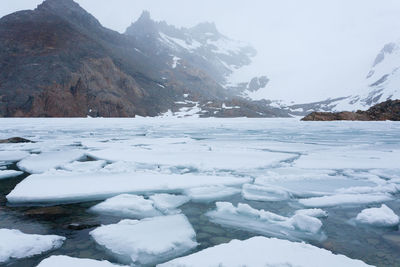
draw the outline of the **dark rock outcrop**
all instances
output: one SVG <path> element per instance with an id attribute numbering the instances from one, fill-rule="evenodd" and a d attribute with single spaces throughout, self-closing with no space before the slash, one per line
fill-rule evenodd
<path id="1" fill-rule="evenodd" d="M 369 121 L 386 121 L 384 120 L 400 121 L 400 100 L 389 100 L 382 103 L 376 105 L 372 107 L 366 111 L 348 112 L 340 112 L 336 113 L 326 112 L 314 112 L 308 115 L 301 120 L 306 121 L 334 121 L 338 120 Z"/>
<path id="2" fill-rule="evenodd" d="M 13 138 L 4 139 L 0 140 L 0 144 L 9 143 L 33 143 L 33 141 L 23 138 L 19 137 L 11 137 Z"/>

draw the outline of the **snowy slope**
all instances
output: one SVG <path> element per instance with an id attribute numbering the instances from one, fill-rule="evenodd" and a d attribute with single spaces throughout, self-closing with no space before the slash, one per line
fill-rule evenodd
<path id="1" fill-rule="evenodd" d="M 324 101 L 306 104 L 294 105 L 290 107 L 293 113 L 309 113 L 313 111 L 347 111 L 366 110 L 372 106 L 390 99 L 400 99 L 400 41 L 386 44 L 376 57 L 368 74 L 363 84 L 349 96 L 343 96 L 342 98 L 334 99 L 328 99 Z"/>

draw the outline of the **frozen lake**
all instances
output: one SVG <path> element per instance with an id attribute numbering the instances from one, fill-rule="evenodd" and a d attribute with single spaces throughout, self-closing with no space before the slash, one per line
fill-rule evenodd
<path id="1" fill-rule="evenodd" d="M 252 246 L 265 247 L 258 255 L 260 262 L 234 259 L 249 266 L 260 264 L 284 264 L 277 259 L 269 263 L 267 258 L 290 252 L 302 241 L 314 246 L 303 252 L 304 247 L 298 246 L 299 254 L 317 258 L 327 252 L 344 255 L 342 266 L 368 266 L 350 259 L 357 259 L 374 266 L 400 266 L 400 233 L 398 228 L 400 211 L 400 122 L 301 122 L 297 119 L 138 119 L 0 119 L 0 139 L 17 136 L 29 139 L 36 143 L 0 144 L 0 266 L 35 266 L 52 255 L 64 255 L 72 257 L 108 261 L 115 264 L 151 266 L 166 262 L 166 266 L 202 266 L 190 263 L 203 257 L 211 267 L 229 263 L 210 257 L 213 252 L 205 249 L 230 242 L 235 239 L 248 241 L 217 247 L 215 254 L 240 252 Z M 17 246 L 19 233 L 1 232 L 1 229 L 15 229 L 27 234 L 39 234 L 42 239 L 32 246 L 41 247 L 41 251 L 30 254 L 29 240 L 24 248 Z M 304 266 L 304 259 L 287 256 L 287 263 Z M 291 241 L 278 246 L 275 239 L 249 239 L 257 236 L 272 237 Z M 168 261 L 191 254 L 180 262 Z M 332 257 L 332 267 L 338 256 L 326 254 Z M 55 258 L 67 262 L 66 258 Z"/>

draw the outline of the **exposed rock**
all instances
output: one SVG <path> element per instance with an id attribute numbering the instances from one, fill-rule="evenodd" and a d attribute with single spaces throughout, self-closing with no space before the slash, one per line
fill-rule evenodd
<path id="1" fill-rule="evenodd" d="M 13 138 L 4 139 L 0 140 L 0 143 L 33 143 L 33 141 L 23 138 L 19 137 L 11 137 Z"/>
<path id="2" fill-rule="evenodd" d="M 264 117 L 289 116 L 286 111 L 276 109 L 235 96 L 223 87 L 226 75 L 232 72 L 227 66 L 238 68 L 251 62 L 250 57 L 256 53 L 251 47 L 240 43 L 234 50 L 221 50 L 218 44 L 233 41 L 219 33 L 214 23 L 206 23 L 190 28 L 176 28 L 165 23 L 152 21 L 149 12 L 144 12 L 137 22 L 133 23 L 123 35 L 103 27 L 98 20 L 72 0 L 46 0 L 34 10 L 16 12 L 0 19 L 0 117 L 115 117 L 156 116 L 177 108 L 176 103 L 185 99 L 201 103 L 214 102 L 236 102 L 242 106 L 240 110 L 219 113 L 223 116 L 239 116 Z M 253 82 L 255 87 L 263 86 L 267 82 L 263 77 Z M 202 116 L 214 115 L 206 110 Z M 187 99 L 183 95 L 190 95 Z"/>
<path id="3" fill-rule="evenodd" d="M 308 115 L 301 120 L 306 121 L 328 121 L 343 120 L 374 121 L 386 121 L 384 120 L 400 121 L 400 100 L 388 100 L 388 101 L 378 104 L 372 107 L 366 111 L 348 112 L 340 112 L 336 113 L 324 112 L 314 112 Z"/>

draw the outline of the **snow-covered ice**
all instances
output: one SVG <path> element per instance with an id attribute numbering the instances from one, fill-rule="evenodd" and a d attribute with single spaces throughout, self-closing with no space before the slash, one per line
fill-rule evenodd
<path id="1" fill-rule="evenodd" d="M 324 238 L 324 234 L 320 231 L 323 223 L 317 218 L 303 214 L 296 214 L 291 217 L 282 216 L 268 211 L 255 209 L 247 204 L 239 203 L 236 208 L 232 203 L 226 202 L 216 202 L 216 209 L 207 213 L 207 216 L 214 222 L 223 225 L 229 226 L 263 234 L 278 237 L 282 237 L 295 240 L 298 239 L 313 239 L 320 240 Z"/>
<path id="2" fill-rule="evenodd" d="M 0 151 L 0 161 L 3 162 L 16 162 L 21 160 L 29 156 L 30 155 L 28 152 L 24 151 Z"/>
<path id="3" fill-rule="evenodd" d="M 226 198 L 236 194 L 240 193 L 240 189 L 231 187 L 223 186 L 208 186 L 206 187 L 200 187 L 190 188 L 186 190 L 185 189 L 185 193 L 192 201 L 199 202 L 209 202 Z"/>
<path id="4" fill-rule="evenodd" d="M 233 240 L 229 243 L 220 245 L 206 249 L 188 256 L 182 257 L 157 266 L 160 267 L 196 267 L 211 266 L 216 267 L 220 266 L 233 267 L 237 266 L 266 267 L 264 266 L 273 267 L 293 266 L 300 267 L 319 267 L 323 266 L 328 267 L 363 267 L 370 266 L 359 260 L 351 259 L 343 255 L 337 255 L 327 250 L 303 243 L 292 242 L 273 238 L 257 237 L 242 241 Z"/>
<path id="5" fill-rule="evenodd" d="M 8 201 L 12 203 L 37 202 L 76 202 L 88 200 L 100 200 L 125 193 L 171 192 L 183 191 L 188 188 L 218 185 L 240 185 L 249 182 L 250 178 L 239 178 L 223 176 L 210 176 L 186 174 L 185 175 L 173 174 L 165 174 L 145 172 L 137 172 L 112 174 L 103 172 L 93 173 L 80 173 L 60 171 L 52 171 L 42 174 L 31 175 L 18 184 L 12 192 L 7 197 Z"/>
<path id="6" fill-rule="evenodd" d="M 384 204 L 382 204 L 380 208 L 371 208 L 362 210 L 358 215 L 357 214 L 356 220 L 361 223 L 373 225 L 377 226 L 388 227 L 397 226 L 399 223 L 399 216 L 398 216 L 393 212 L 394 211 Z"/>
<path id="7" fill-rule="evenodd" d="M 330 207 L 342 205 L 356 205 L 374 203 L 378 203 L 392 200 L 394 198 L 388 194 L 336 194 L 336 195 L 317 197 L 302 199 L 298 202 L 307 207 Z"/>
<path id="8" fill-rule="evenodd" d="M 204 147 L 189 149 L 192 147 L 187 144 L 183 150 L 179 150 L 179 145 L 175 145 L 173 155 L 169 146 L 165 148 L 161 147 L 149 150 L 145 148 L 131 148 L 119 149 L 110 148 L 102 150 L 93 151 L 88 153 L 93 158 L 105 160 L 113 162 L 118 161 L 126 161 L 145 164 L 173 166 L 182 166 L 191 167 L 199 169 L 211 170 L 216 169 L 228 170 L 237 169 L 246 169 L 263 168 L 275 165 L 282 161 L 290 159 L 295 156 L 285 153 L 279 153 L 260 151 L 248 149 L 224 150 L 210 150 L 209 147 Z"/>
<path id="9" fill-rule="evenodd" d="M 57 249 L 62 246 L 65 237 L 54 235 L 41 235 L 25 234 L 18 230 L 0 229 L 0 263 L 8 261 L 12 259 L 19 259 L 29 257 L 40 254 L 50 250 Z"/>
<path id="10" fill-rule="evenodd" d="M 181 206 L 191 200 L 186 196 L 181 195 L 165 194 L 156 194 L 149 197 L 149 199 L 153 201 L 153 204 L 156 208 L 164 213 L 174 213 L 174 210 L 180 206 Z"/>
<path id="11" fill-rule="evenodd" d="M 162 215 L 162 213 L 155 208 L 153 200 L 148 200 L 141 196 L 126 194 L 122 194 L 106 200 L 103 202 L 94 206 L 90 210 L 94 212 L 102 214 L 106 214 L 118 216 L 126 218 L 140 218 L 153 217 Z"/>
<path id="12" fill-rule="evenodd" d="M 313 208 L 315 209 L 304 209 L 298 210 L 294 213 L 296 214 L 305 215 L 318 218 L 323 218 L 328 217 L 328 213 L 325 211 L 321 209 Z"/>
<path id="13" fill-rule="evenodd" d="M 24 173 L 20 171 L 10 170 L 0 170 L 0 179 L 3 179 L 15 177 L 20 175 Z"/>
<path id="14" fill-rule="evenodd" d="M 290 198 L 290 194 L 288 191 L 278 187 L 270 186 L 264 186 L 249 184 L 245 184 L 242 189 L 242 195 L 244 199 L 256 201 L 280 201 L 287 200 Z"/>
<path id="15" fill-rule="evenodd" d="M 121 261 L 127 264 L 135 264 L 144 265 L 153 264 L 165 261 L 181 255 L 197 246 L 197 243 L 195 239 L 196 235 L 190 223 L 184 215 L 171 215 L 144 219 L 140 221 L 134 220 L 124 220 L 116 224 L 102 226 L 89 233 L 95 240 L 99 244 Z"/>
<path id="16" fill-rule="evenodd" d="M 108 261 L 102 260 L 104 261 L 92 260 L 94 259 L 73 258 L 73 257 L 58 255 L 60 256 L 52 256 L 41 261 L 39 265 L 36 267 L 91 267 L 124 267 L 121 265 L 113 264 Z"/>
<path id="17" fill-rule="evenodd" d="M 78 160 L 84 157 L 85 155 L 84 151 L 78 150 L 72 150 L 68 151 L 46 152 L 39 154 L 33 154 L 18 163 L 18 167 L 22 170 L 27 172 L 36 174 L 41 173 L 54 168 L 60 167 L 65 164 Z"/>

